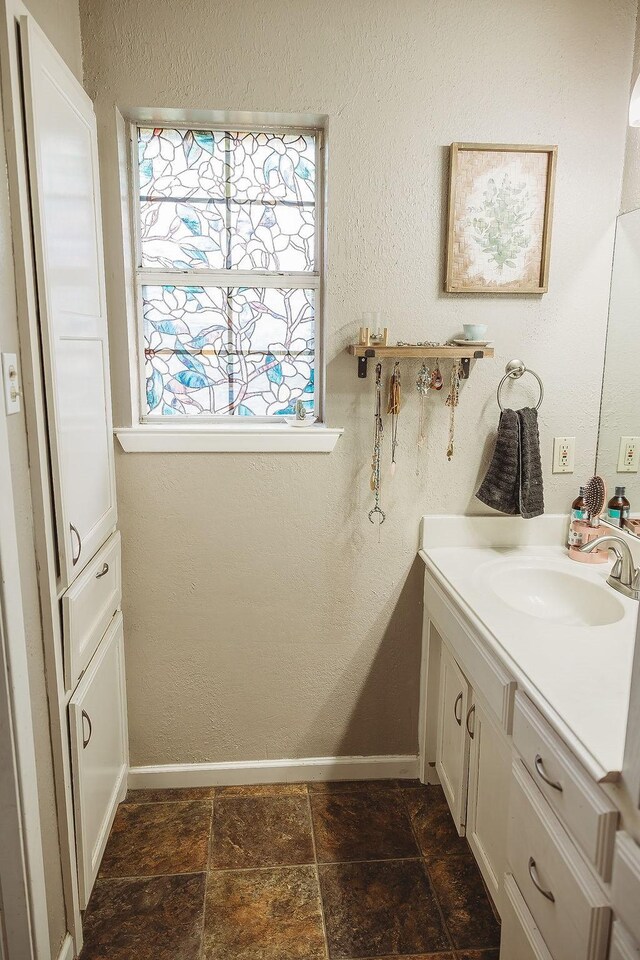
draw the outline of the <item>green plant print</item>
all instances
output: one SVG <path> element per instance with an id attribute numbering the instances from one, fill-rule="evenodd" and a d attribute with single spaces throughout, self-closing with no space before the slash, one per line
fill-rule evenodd
<path id="1" fill-rule="evenodd" d="M 505 268 L 513 269 L 517 267 L 516 259 L 528 248 L 531 242 L 531 236 L 524 227 L 534 214 L 530 205 L 530 196 L 526 188 L 526 183 L 513 184 L 508 174 L 505 174 L 499 184 L 492 177 L 488 180 L 481 207 L 469 209 L 474 216 L 467 221 L 473 230 L 473 239 L 487 256 L 490 263 L 494 263 L 501 274 Z"/>

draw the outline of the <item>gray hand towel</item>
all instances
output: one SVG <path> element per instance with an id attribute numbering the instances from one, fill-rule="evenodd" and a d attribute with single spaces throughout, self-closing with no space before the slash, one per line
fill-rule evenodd
<path id="1" fill-rule="evenodd" d="M 476 495 L 481 501 L 494 509 L 509 515 L 520 515 L 524 518 L 532 518 L 544 514 L 543 485 L 537 417 L 537 411 L 531 407 L 516 411 L 506 409 L 501 413 L 494 453 L 486 475 Z"/>

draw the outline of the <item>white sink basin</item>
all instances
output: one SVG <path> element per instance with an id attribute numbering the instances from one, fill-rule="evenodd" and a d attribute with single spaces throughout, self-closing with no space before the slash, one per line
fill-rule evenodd
<path id="1" fill-rule="evenodd" d="M 625 614 L 625 608 L 613 589 L 598 580 L 567 571 L 565 563 L 534 557 L 500 560 L 483 564 L 476 571 L 476 581 L 478 586 L 491 593 L 510 608 L 528 616 L 549 622 L 585 627 L 594 627 L 617 623 Z"/>

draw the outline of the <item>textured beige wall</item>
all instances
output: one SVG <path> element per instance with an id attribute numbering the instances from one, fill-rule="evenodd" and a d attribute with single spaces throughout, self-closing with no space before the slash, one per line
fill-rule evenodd
<path id="1" fill-rule="evenodd" d="M 52 958 L 57 957 L 67 930 L 60 860 L 49 721 L 36 566 L 33 548 L 32 506 L 30 496 L 26 425 L 22 414 L 8 418 L 11 463 L 16 519 L 32 704 L 48 915 Z M 4 159 L 0 177 L 0 344 L 2 351 L 19 353 L 7 172 L 4 165 L 5 149 L 3 129 L 0 119 L 0 156 Z M 27 7 L 78 78 L 82 77 L 78 0 L 28 0 Z"/>
<path id="2" fill-rule="evenodd" d="M 622 214 L 640 207 L 640 127 L 633 128 L 629 127 L 627 136 L 621 209 Z M 631 90 L 640 72 L 640 15 L 636 25 L 635 51 L 631 82 Z"/>
<path id="3" fill-rule="evenodd" d="M 416 750 L 422 571 L 415 559 L 419 517 L 427 512 L 481 512 L 473 497 L 497 421 L 495 387 L 508 358 L 521 357 L 544 378 L 546 395 L 541 424 L 548 510 L 567 510 L 579 482 L 593 470 L 614 222 L 619 207 L 636 0 L 500 0 L 472 4 L 465 0 L 276 0 L 160 2 L 156 0 L 83 0 L 81 7 L 86 84 L 100 117 L 116 418 L 126 394 L 124 300 L 116 268 L 120 252 L 117 219 L 114 107 L 141 106 L 326 113 L 330 117 L 327 317 L 328 421 L 347 430 L 333 455 L 122 455 L 117 458 L 120 519 L 124 544 L 124 597 L 132 763 L 139 764 L 331 755 L 412 753 Z M 549 143 L 560 145 L 549 295 L 542 297 L 445 296 L 441 291 L 447 149 L 452 140 Z M 428 440 L 416 471 L 417 401 L 412 389 L 416 366 L 403 367 L 407 404 L 401 419 L 399 467 L 393 481 L 385 473 L 383 505 L 389 516 L 380 534 L 368 523 L 373 379 L 357 381 L 355 363 L 344 353 L 364 308 L 383 310 L 394 341 L 455 336 L 464 321 L 488 322 L 496 342 L 496 360 L 477 363 L 460 399 L 455 459 L 447 463 L 445 394 L 428 398 Z M 578 437 L 575 476 L 550 475 L 551 438 L 558 433 Z M 522 381 L 516 399 L 531 397 Z"/>
<path id="4" fill-rule="evenodd" d="M 78 79 L 82 82 L 82 48 L 81 44 L 79 0 L 24 0 L 25 4 L 43 31 Z"/>

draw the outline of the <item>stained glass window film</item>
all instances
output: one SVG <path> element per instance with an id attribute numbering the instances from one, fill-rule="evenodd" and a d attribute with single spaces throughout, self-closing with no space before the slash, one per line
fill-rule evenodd
<path id="1" fill-rule="evenodd" d="M 138 128 L 141 266 L 174 269 L 230 269 L 299 272 L 314 271 L 315 265 L 316 135 L 208 131 Z"/>
<path id="2" fill-rule="evenodd" d="M 296 400 L 301 399 L 309 412 L 314 410 L 315 329 L 313 289 L 237 288 L 162 285 L 142 287 L 146 393 L 148 414 L 152 416 L 187 415 L 285 416 L 295 413 Z"/>
<path id="3" fill-rule="evenodd" d="M 319 299 L 319 272 L 317 260 L 317 131 L 288 133 L 155 128 L 137 128 L 139 209 L 138 282 L 142 317 L 145 417 L 280 417 L 293 414 L 298 400 L 316 414 L 316 305 Z"/>

